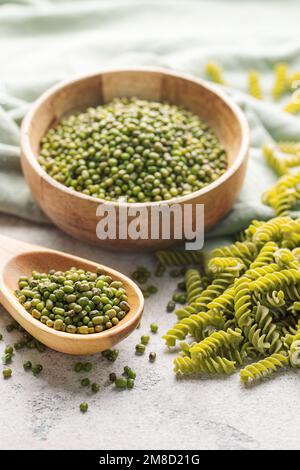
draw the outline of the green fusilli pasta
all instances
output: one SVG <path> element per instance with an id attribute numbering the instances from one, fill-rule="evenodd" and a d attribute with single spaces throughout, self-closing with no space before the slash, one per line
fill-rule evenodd
<path id="1" fill-rule="evenodd" d="M 221 330 L 213 333 L 209 336 L 198 343 L 194 345 L 190 348 L 190 354 L 192 358 L 197 357 L 206 358 L 215 354 L 220 348 L 225 346 L 228 348 L 238 345 L 242 340 L 241 331 L 237 329 L 238 330 L 233 330 L 229 328 L 226 332 Z"/>
<path id="2" fill-rule="evenodd" d="M 243 263 L 248 267 L 255 258 L 256 258 L 258 250 L 256 244 L 250 241 L 246 241 L 242 242 L 236 242 L 230 246 L 226 246 L 213 250 L 211 254 L 212 257 L 227 257 L 240 258 Z"/>
<path id="3" fill-rule="evenodd" d="M 172 266 L 191 265 L 200 265 L 203 261 L 203 251 L 189 251 L 179 250 L 175 251 L 171 250 L 161 250 L 156 252 L 156 257 L 159 263 L 163 266 L 167 267 Z"/>
<path id="4" fill-rule="evenodd" d="M 290 363 L 292 367 L 296 368 L 300 368 L 300 320 L 297 325 L 297 330 L 295 334 L 296 335 L 291 336 L 291 338 L 289 352 Z M 297 311 L 300 311 L 300 303 L 299 301 L 297 307 Z"/>
<path id="5" fill-rule="evenodd" d="M 187 269 L 185 276 L 189 304 L 175 311 L 179 321 L 163 336 L 168 347 L 172 347 L 182 341 L 180 354 L 174 361 L 174 371 L 179 374 L 231 374 L 239 367 L 244 367 L 240 372 L 241 380 L 246 383 L 271 374 L 280 367 L 289 365 L 300 369 L 300 219 L 294 220 L 287 216 L 280 216 L 266 222 L 254 220 L 241 237 L 242 240 L 231 245 L 215 249 L 211 254 L 207 266 L 212 281 L 204 290 L 200 272 L 193 268 Z M 258 360 L 261 356 L 265 358 L 245 366 L 245 362 Z M 187 336 L 190 343 L 184 342 Z"/>
<path id="6" fill-rule="evenodd" d="M 266 191 L 263 195 L 263 202 L 273 208 L 277 216 L 283 216 L 288 215 L 289 212 L 293 207 L 300 199 L 300 173 L 295 174 L 287 174 L 281 177 L 276 184 Z"/>
<path id="7" fill-rule="evenodd" d="M 250 283 L 249 279 L 245 276 L 237 280 L 234 285 L 234 291 L 235 289 L 234 297 L 234 301 L 235 317 L 238 324 L 241 329 L 247 326 L 251 326 L 253 322 L 252 313 L 252 305 L 250 291 Z"/>
<path id="8" fill-rule="evenodd" d="M 260 293 L 256 294 L 254 298 L 255 302 L 270 308 L 276 308 L 284 306 L 286 302 L 285 295 L 284 291 L 281 290 L 277 291 L 273 290 L 275 291 L 267 292 L 266 294 L 262 294 Z"/>
<path id="9" fill-rule="evenodd" d="M 286 286 L 293 284 L 300 283 L 300 270 L 292 269 L 286 269 L 284 270 L 268 274 L 250 283 L 249 287 L 251 291 L 255 291 L 259 293 L 264 293 L 268 291 L 282 289 Z"/>
<path id="10" fill-rule="evenodd" d="M 264 145 L 262 149 L 264 157 L 268 165 L 280 176 L 284 175 L 288 170 L 288 168 L 286 164 L 284 159 L 279 157 L 276 152 L 276 148 L 273 146 L 268 145 Z"/>
<path id="11" fill-rule="evenodd" d="M 283 109 L 286 112 L 292 114 L 298 114 L 300 111 L 300 103 L 298 99 L 293 98 L 287 103 L 286 103 Z"/>
<path id="12" fill-rule="evenodd" d="M 225 272 L 232 272 L 237 274 L 235 275 L 237 275 L 245 269 L 245 266 L 239 258 L 229 257 L 215 257 L 210 260 L 208 264 L 208 268 L 214 276 L 215 275 Z"/>
<path id="13" fill-rule="evenodd" d="M 200 272 L 196 269 L 188 269 L 185 274 L 185 284 L 186 286 L 188 303 L 194 302 L 201 294 L 203 291 L 203 286 L 201 277 Z"/>
<path id="14" fill-rule="evenodd" d="M 274 242 L 273 241 L 269 241 L 262 247 L 258 255 L 255 259 L 250 265 L 250 269 L 255 269 L 260 267 L 264 267 L 267 264 L 273 263 L 274 259 L 275 253 L 278 249 L 278 245 Z"/>
<path id="15" fill-rule="evenodd" d="M 205 68 L 205 72 L 209 79 L 216 83 L 224 85 L 225 83 L 224 74 L 223 70 L 220 65 L 214 62 L 210 62 L 206 64 Z"/>
<path id="16" fill-rule="evenodd" d="M 283 343 L 281 340 L 281 335 L 275 323 L 273 323 L 273 318 L 269 310 L 266 306 L 262 305 L 258 305 L 255 312 L 255 321 L 259 328 L 262 336 L 267 344 L 270 343 L 269 352 L 271 353 L 275 353 L 280 351 L 283 347 Z"/>
<path id="17" fill-rule="evenodd" d="M 281 248 L 276 251 L 274 256 L 275 260 L 275 261 L 281 269 L 286 268 L 288 267 L 293 269 L 297 269 L 300 268 L 299 263 L 290 250 L 286 248 Z"/>
<path id="18" fill-rule="evenodd" d="M 266 335 L 267 334 L 263 334 L 257 323 L 253 323 L 250 325 L 248 325 L 243 328 L 243 332 L 245 336 L 259 353 L 265 355 L 268 350 L 270 349 L 271 345 L 267 340 Z"/>
<path id="19" fill-rule="evenodd" d="M 285 142 L 282 141 L 277 143 L 278 148 L 283 152 L 289 154 L 299 155 L 300 153 L 300 142 L 293 142 L 291 141 Z"/>
<path id="20" fill-rule="evenodd" d="M 207 287 L 194 302 L 187 306 L 179 309 L 175 312 L 178 319 L 182 319 L 188 317 L 189 315 L 197 313 L 201 311 L 208 311 L 208 304 L 218 296 L 222 294 L 232 282 L 235 275 L 235 273 L 225 273 L 227 272 L 220 274 L 220 276 L 212 282 L 212 284 Z"/>
<path id="21" fill-rule="evenodd" d="M 275 75 L 274 82 L 272 89 L 272 94 L 275 100 L 281 97 L 289 88 L 288 69 L 288 65 L 285 63 L 279 63 L 275 65 L 274 72 Z"/>
<path id="22" fill-rule="evenodd" d="M 218 328 L 222 325 L 223 321 L 222 317 L 211 313 L 200 312 L 183 319 L 174 325 L 163 337 L 165 339 L 166 345 L 170 347 L 175 346 L 176 342 L 184 340 L 189 333 L 193 336 L 201 337 L 205 328 L 212 326 Z"/>
<path id="23" fill-rule="evenodd" d="M 263 95 L 260 80 L 260 76 L 258 72 L 254 70 L 253 70 L 248 73 L 248 90 L 249 94 L 257 99 L 261 100 L 263 99 Z"/>
<path id="24" fill-rule="evenodd" d="M 248 365 L 240 371 L 240 377 L 242 382 L 248 382 L 255 381 L 259 379 L 264 377 L 269 376 L 273 373 L 278 369 L 283 367 L 288 364 L 288 357 L 283 353 L 274 353 L 267 358 L 252 364 Z"/>
<path id="25" fill-rule="evenodd" d="M 289 217 L 279 217 L 272 219 L 267 222 L 259 227 L 257 229 L 253 237 L 253 242 L 264 244 L 270 241 L 276 241 L 281 239 L 281 228 L 284 223 L 289 221 Z"/>
<path id="26" fill-rule="evenodd" d="M 236 368 L 235 365 L 236 363 L 224 357 L 217 356 L 204 359 L 200 361 L 196 359 L 193 359 L 187 356 L 183 357 L 178 357 L 174 359 L 174 372 L 178 374 L 184 375 L 196 373 L 205 374 L 224 374 L 229 375 L 235 372 Z"/>
<path id="27" fill-rule="evenodd" d="M 210 310 L 216 313 L 220 313 L 226 316 L 229 314 L 229 315 L 233 315 L 234 313 L 234 293 L 235 291 L 233 287 L 229 287 L 231 288 L 226 289 L 224 293 L 220 295 L 210 302 L 207 306 L 208 310 Z"/>

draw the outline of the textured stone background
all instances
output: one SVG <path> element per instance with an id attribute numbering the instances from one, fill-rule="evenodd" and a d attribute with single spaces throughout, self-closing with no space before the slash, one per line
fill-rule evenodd
<path id="1" fill-rule="evenodd" d="M 299 376 L 296 371 L 286 372 L 253 388 L 245 388 L 239 382 L 238 375 L 223 379 L 177 380 L 172 373 L 172 354 L 166 350 L 160 336 L 173 323 L 173 314 L 167 314 L 164 307 L 172 292 L 172 281 L 166 276 L 159 282 L 160 292 L 147 301 L 141 328 L 119 345 L 120 352 L 118 360 L 112 365 L 99 355 L 86 358 L 95 365 L 89 376 L 101 385 L 101 391 L 95 396 L 80 386 L 79 381 L 84 375 L 73 372 L 73 363 L 84 358 L 67 356 L 50 350 L 42 354 L 29 350 L 15 353 L 13 364 L 13 378 L 5 382 L 0 376 L 0 449 L 187 449 L 287 449 L 300 448 L 300 419 L 297 411 L 299 400 Z M 133 255 L 105 252 L 72 240 L 55 228 L 29 224 L 11 217 L 0 216 L 1 233 L 12 237 L 66 251 L 109 265 L 129 274 L 136 265 L 147 264 L 150 268 L 154 262 L 151 255 Z M 148 333 L 150 324 L 154 320 L 160 325 L 159 334 L 152 335 L 148 349 L 158 352 L 157 363 L 149 364 L 147 356 L 135 357 L 134 348 L 142 333 Z M 130 365 L 137 373 L 135 389 L 127 391 L 116 391 L 108 382 L 109 372 L 121 373 L 124 365 Z M 10 320 L 10 316 L 1 309 L 0 330 L 5 336 L 0 345 L 1 356 L 5 344 L 13 343 L 18 337 L 17 333 L 6 333 L 5 326 Z M 44 370 L 38 378 L 23 371 L 22 362 L 29 359 L 43 364 Z M 84 415 L 79 412 L 79 405 L 83 400 L 89 403 L 89 411 Z"/>

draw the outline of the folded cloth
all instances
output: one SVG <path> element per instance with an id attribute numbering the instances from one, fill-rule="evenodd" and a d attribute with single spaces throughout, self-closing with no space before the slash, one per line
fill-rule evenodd
<path id="1" fill-rule="evenodd" d="M 230 235 L 248 225 L 253 218 L 268 219 L 274 215 L 273 211 L 261 203 L 261 193 L 276 181 L 276 174 L 265 164 L 261 151 L 261 144 L 278 140 L 300 140 L 300 118 L 281 111 L 287 96 L 276 102 L 271 99 L 271 91 L 274 65 L 278 62 L 287 61 L 291 70 L 300 70 L 300 49 L 299 32 L 300 2 L 293 0 L 282 2 L 271 0 L 267 2 L 248 0 L 241 2 L 233 0 L 186 1 L 130 0 L 77 0 L 73 1 L 57 0 L 30 0 L 2 1 L 0 6 L 0 211 L 16 215 L 33 221 L 48 222 L 47 218 L 35 204 L 21 172 L 19 161 L 19 125 L 30 104 L 37 96 L 51 85 L 72 75 L 96 71 L 103 67 L 133 65 L 157 65 L 191 73 L 199 77 L 205 77 L 204 68 L 207 61 L 216 61 L 223 66 L 227 84 L 226 90 L 244 110 L 251 129 L 251 143 L 250 158 L 246 178 L 240 195 L 230 214 L 212 230 L 211 236 Z M 261 73 L 264 99 L 260 101 L 247 95 L 247 72 L 254 69 Z"/>

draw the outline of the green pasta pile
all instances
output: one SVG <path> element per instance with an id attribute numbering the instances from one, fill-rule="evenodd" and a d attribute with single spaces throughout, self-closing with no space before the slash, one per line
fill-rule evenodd
<path id="1" fill-rule="evenodd" d="M 172 348 L 179 342 L 180 354 L 174 360 L 174 372 L 180 374 L 230 374 L 241 368 L 240 377 L 243 382 L 251 382 L 264 377 L 285 366 L 300 367 L 300 219 L 294 220 L 287 216 L 272 219 L 267 222 L 255 221 L 244 231 L 242 241 L 238 241 L 231 245 L 217 248 L 209 255 L 205 268 L 210 280 L 210 285 L 201 282 L 203 266 L 192 267 L 195 257 L 199 258 L 199 254 L 185 252 L 184 261 L 188 267 L 185 276 L 188 304 L 176 310 L 177 322 L 163 337 L 167 346 Z M 159 252 L 158 259 L 165 264 L 177 264 L 184 258 L 180 252 L 176 263 L 176 252 Z"/>

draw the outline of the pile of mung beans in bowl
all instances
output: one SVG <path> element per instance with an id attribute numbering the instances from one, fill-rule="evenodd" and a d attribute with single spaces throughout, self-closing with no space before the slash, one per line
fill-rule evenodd
<path id="1" fill-rule="evenodd" d="M 175 236 L 166 241 L 160 234 L 158 239 L 133 239 L 127 232 L 126 237 L 120 235 L 120 211 L 131 209 L 137 210 L 142 206 L 149 211 L 153 207 L 191 204 L 194 217 L 196 204 L 206 204 L 205 230 L 211 227 L 230 210 L 240 188 L 245 172 L 249 139 L 247 124 L 238 107 L 222 92 L 195 78 L 160 69 L 141 68 L 107 71 L 73 80 L 55 86 L 39 98 L 23 121 L 21 136 L 21 159 L 23 171 L 34 197 L 51 220 L 67 233 L 84 241 L 122 251 L 134 250 L 138 247 L 151 250 L 173 245 Z M 97 225 L 105 216 L 97 212 L 99 205 L 104 203 L 116 213 L 116 238 L 99 238 L 96 231 Z M 31 131 L 37 122 L 42 122 L 35 133 Z M 133 216 L 127 215 L 127 230 Z"/>
<path id="2" fill-rule="evenodd" d="M 107 103 L 67 117 L 61 120 L 56 127 L 50 129 L 42 140 L 38 161 L 44 170 L 56 181 L 70 188 L 87 195 L 111 201 L 115 201 L 122 196 L 128 203 L 149 202 L 158 202 L 171 199 L 178 196 L 185 196 L 206 186 L 220 177 L 227 168 L 227 157 L 214 132 L 193 113 L 175 105 L 133 98 L 116 98 Z"/>
<path id="3" fill-rule="evenodd" d="M 31 316 L 53 330 L 83 335 L 103 332 L 116 326 L 127 314 L 130 310 L 126 289 L 121 281 L 114 280 L 100 269 L 93 272 L 72 267 L 66 271 L 51 270 L 47 273 L 33 271 L 31 277 L 23 276 L 19 278 L 18 287 L 15 293 L 19 301 Z"/>

